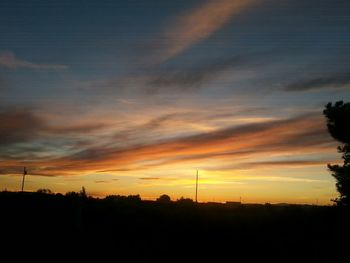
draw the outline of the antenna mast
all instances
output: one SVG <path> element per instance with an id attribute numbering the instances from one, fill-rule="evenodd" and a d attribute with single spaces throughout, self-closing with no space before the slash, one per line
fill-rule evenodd
<path id="1" fill-rule="evenodd" d="M 196 178 L 196 187 L 195 202 L 197 203 L 198 202 L 197 198 L 198 190 L 198 171 L 197 169 Z"/>
<path id="2" fill-rule="evenodd" d="M 22 186 L 21 190 L 23 193 L 24 188 L 25 178 L 25 176 L 27 173 L 26 167 L 24 167 L 23 171 Z"/>

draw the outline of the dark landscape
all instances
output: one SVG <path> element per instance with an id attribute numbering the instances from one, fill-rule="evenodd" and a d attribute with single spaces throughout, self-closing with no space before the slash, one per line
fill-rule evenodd
<path id="1" fill-rule="evenodd" d="M 350 261 L 350 0 L 37 0 L 0 0 L 0 262 L 141 262 L 242 263 L 251 262 L 315 262 L 346 263 Z"/>
<path id="2" fill-rule="evenodd" d="M 35 258 L 45 251 L 58 257 L 71 254 L 85 259 L 91 256 L 108 257 L 113 256 L 113 262 L 131 262 L 136 259 L 145 262 L 151 262 L 155 260 L 185 262 L 191 258 L 199 260 L 215 259 L 212 262 L 235 262 L 239 260 L 264 259 L 285 261 L 302 259 L 312 262 L 318 262 L 324 259 L 341 259 L 349 256 L 350 219 L 349 212 L 346 208 L 331 206 L 293 205 L 283 204 L 244 204 L 196 203 L 189 199 L 182 199 L 175 202 L 166 200 L 150 201 L 142 201 L 139 196 L 109 196 L 103 199 L 88 197 L 83 193 L 69 193 L 65 195 L 60 194 L 20 192 L 1 192 L 0 199 L 2 239 L 7 241 L 2 245 L 3 252 L 17 250 L 26 252 L 20 256 Z"/>

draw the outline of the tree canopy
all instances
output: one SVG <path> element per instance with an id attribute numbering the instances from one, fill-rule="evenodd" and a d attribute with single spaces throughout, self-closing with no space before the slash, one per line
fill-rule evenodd
<path id="1" fill-rule="evenodd" d="M 339 101 L 334 104 L 328 103 L 325 108 L 324 113 L 327 119 L 327 126 L 329 131 L 333 138 L 334 138 L 342 143 L 346 144 L 350 144 L 350 103 L 344 103 L 343 101 Z"/>
<path id="2" fill-rule="evenodd" d="M 344 103 L 343 101 L 339 101 L 334 104 L 328 103 L 325 107 L 323 112 L 327 120 L 327 124 L 328 130 L 332 137 L 342 144 L 338 147 L 338 152 L 342 153 L 343 165 L 332 165 L 328 164 L 328 169 L 332 172 L 332 176 L 336 179 L 336 186 L 338 191 L 340 195 L 339 199 L 334 200 L 340 205 L 344 205 L 349 206 L 350 204 L 350 103 Z"/>
<path id="3" fill-rule="evenodd" d="M 164 203 L 170 203 L 171 201 L 171 199 L 169 195 L 164 194 L 162 195 L 158 198 L 157 197 L 157 202 Z"/>

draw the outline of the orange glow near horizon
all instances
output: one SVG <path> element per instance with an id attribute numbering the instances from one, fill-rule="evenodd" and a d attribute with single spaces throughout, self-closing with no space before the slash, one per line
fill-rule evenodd
<path id="1" fill-rule="evenodd" d="M 313 203 L 317 198 L 320 204 L 328 204 L 336 195 L 335 191 L 329 191 L 335 185 L 325 168 L 327 162 L 335 162 L 336 157 L 331 154 L 334 150 L 334 143 L 330 143 L 329 137 L 317 134 L 326 134 L 323 121 L 314 115 L 306 115 L 286 120 L 271 120 L 263 122 L 258 121 L 243 125 L 223 128 L 172 139 L 156 141 L 150 144 L 122 147 L 106 145 L 92 147 L 77 154 L 51 159 L 22 162 L 15 160 L 0 161 L 7 177 L 2 176 L 2 185 L 8 189 L 17 190 L 18 176 L 14 176 L 20 167 L 26 166 L 30 175 L 27 180 L 27 190 L 34 191 L 39 188 L 49 188 L 55 192 L 77 191 L 81 186 L 85 186 L 93 196 L 103 196 L 111 194 L 138 194 L 147 199 L 156 199 L 159 195 L 167 193 L 175 200 L 183 196 L 193 197 L 193 174 L 196 169 L 200 169 L 200 201 L 223 201 L 235 200 L 242 195 L 246 202 L 278 202 Z M 315 152 L 326 160 L 309 160 Z M 307 148 L 304 144 L 311 144 Z"/>
<path id="2" fill-rule="evenodd" d="M 5 10 L 0 9 L 0 15 L 7 23 L 0 27 L 1 35 L 5 40 L 0 46 L 0 190 L 20 190 L 22 168 L 27 166 L 28 174 L 25 190 L 32 191 L 42 188 L 57 192 L 79 191 L 83 185 L 92 196 L 140 194 L 143 199 L 155 199 L 162 194 L 168 194 L 174 200 L 183 197 L 194 198 L 194 181 L 196 170 L 200 171 L 199 201 L 237 201 L 241 196 L 244 202 L 273 203 L 312 203 L 329 204 L 337 195 L 333 178 L 327 168 L 328 163 L 334 164 L 342 161 L 337 149 L 338 144 L 329 134 L 322 111 L 329 101 L 350 100 L 348 69 L 350 60 L 347 56 L 350 43 L 348 28 L 347 1 L 341 1 L 336 5 L 330 1 L 305 6 L 301 1 L 277 2 L 249 0 L 161 1 L 108 1 L 108 5 L 92 0 L 86 4 L 82 13 L 80 0 L 69 3 L 52 2 L 44 5 L 39 1 L 28 4 L 5 0 Z"/>

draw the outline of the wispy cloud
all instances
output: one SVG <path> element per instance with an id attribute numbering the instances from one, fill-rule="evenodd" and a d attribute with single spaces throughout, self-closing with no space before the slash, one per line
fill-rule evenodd
<path id="1" fill-rule="evenodd" d="M 285 88 L 286 91 L 307 91 L 311 90 L 328 89 L 341 88 L 350 87 L 350 73 L 347 73 L 343 74 L 339 74 L 334 76 L 326 77 L 312 78 L 314 79 L 305 80 L 292 83 Z"/>
<path id="2" fill-rule="evenodd" d="M 280 176 L 264 176 L 260 177 L 248 177 L 242 178 L 242 181 L 259 181 L 278 182 L 282 182 L 301 183 L 325 183 L 329 182 L 327 180 L 313 179 L 296 177 Z"/>
<path id="3" fill-rule="evenodd" d="M 66 124 L 54 125 L 34 111 L 32 108 L 14 107 L 8 107 L 5 109 L 0 109 L 0 147 L 23 142 L 33 141 L 44 136 L 48 136 L 59 135 L 63 137 L 74 134 L 85 134 L 105 128 L 106 124 L 98 122 L 74 124 Z"/>
<path id="4" fill-rule="evenodd" d="M 336 162 L 337 161 L 332 159 L 324 160 L 309 160 L 293 159 L 288 161 L 284 160 L 269 161 L 255 162 L 247 162 L 243 164 L 235 166 L 236 167 L 230 167 L 227 169 L 250 169 L 261 168 L 268 167 L 266 168 L 277 167 L 296 168 L 312 166 L 323 166 L 327 163 L 333 162 L 332 163 Z"/>
<path id="5" fill-rule="evenodd" d="M 142 180 L 158 180 L 161 178 L 157 177 L 142 177 L 138 179 Z"/>
<path id="6" fill-rule="evenodd" d="M 104 180 L 95 180 L 94 182 L 98 184 L 100 183 L 104 183 L 107 184 L 112 183 L 119 180 L 120 179 L 114 178 L 116 179 Z"/>
<path id="7" fill-rule="evenodd" d="M 0 110 L 0 145 L 6 145 L 11 144 L 17 142 L 21 142 L 33 139 L 38 133 L 45 125 L 44 121 L 29 110 L 25 109 L 12 108 L 12 109 Z"/>
<path id="8" fill-rule="evenodd" d="M 169 59 L 177 55 L 193 45 L 209 37 L 214 33 L 225 25 L 236 15 L 240 13 L 245 9 L 258 1 L 255 0 L 210 0 L 198 7 L 177 16 L 167 28 L 160 40 L 160 50 L 159 59 L 162 61 Z"/>
<path id="9" fill-rule="evenodd" d="M 169 66 L 159 65 L 138 71 L 137 73 L 130 73 L 126 75 L 108 79 L 103 79 L 80 83 L 85 90 L 108 91 L 118 92 L 120 94 L 140 93 L 146 95 L 171 94 L 178 94 L 181 92 L 191 93 L 203 88 L 208 88 L 210 84 L 216 81 L 225 81 L 229 71 L 231 82 L 233 78 L 239 79 L 245 77 L 242 73 L 266 65 L 267 60 L 266 56 L 268 52 L 253 52 L 229 56 L 220 56 L 204 59 L 194 61 L 190 63 Z M 122 100 L 121 103 L 128 104 L 132 104 L 132 101 Z"/>
<path id="10" fill-rule="evenodd" d="M 234 56 L 229 58 L 220 58 L 204 61 L 197 62 L 194 66 L 188 68 L 174 69 L 163 69 L 150 74 L 149 78 L 146 82 L 146 86 L 148 86 L 148 93 L 154 94 L 163 91 L 180 92 L 189 91 L 193 91 L 203 87 L 204 85 L 217 78 L 226 71 L 230 69 L 244 65 L 251 57 L 245 56 Z"/>
<path id="11" fill-rule="evenodd" d="M 12 52 L 4 52 L 0 53 L 0 66 L 3 67 L 11 69 L 25 68 L 28 69 L 39 69 L 58 70 L 67 69 L 68 67 L 69 66 L 58 64 L 50 64 L 36 63 L 32 62 L 22 59 L 16 57 L 16 55 Z"/>
<path id="12" fill-rule="evenodd" d="M 195 135 L 176 138 L 126 147 L 119 147 L 111 145 L 89 147 L 65 157 L 45 161 L 39 160 L 30 165 L 37 167 L 33 172 L 44 174 L 80 174 L 85 172 L 89 173 L 104 170 L 123 170 L 127 171 L 138 170 L 144 170 L 163 167 L 171 164 L 194 165 L 207 164 L 209 159 L 212 162 L 234 160 L 244 162 L 249 166 L 260 165 L 251 161 L 255 159 L 270 155 L 277 156 L 282 154 L 303 153 L 326 150 L 334 147 L 331 139 L 326 130 L 323 119 L 315 115 L 305 115 L 296 117 L 290 119 L 271 121 L 227 128 Z M 265 166 L 271 165 L 277 167 L 277 162 L 265 162 Z M 282 166 L 289 165 L 285 161 Z M 309 162 L 303 164 L 309 166 Z"/>

